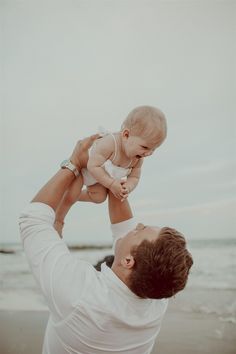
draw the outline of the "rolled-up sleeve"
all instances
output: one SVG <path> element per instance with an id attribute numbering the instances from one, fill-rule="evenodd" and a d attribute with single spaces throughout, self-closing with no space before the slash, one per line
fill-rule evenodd
<path id="1" fill-rule="evenodd" d="M 129 219 L 115 224 L 111 224 L 111 229 L 113 241 L 113 252 L 115 248 L 115 244 L 118 239 L 123 237 L 129 232 L 135 229 L 135 228 L 137 224 L 136 218 L 133 217 Z"/>
<path id="2" fill-rule="evenodd" d="M 94 272 L 93 266 L 84 261 L 81 261 L 72 256 L 65 243 L 58 235 L 53 226 L 55 215 L 54 210 L 46 204 L 40 203 L 30 203 L 21 214 L 19 219 L 20 233 L 26 257 L 32 272 L 46 300 L 48 306 L 55 320 L 60 320 L 70 313 L 82 295 L 86 287 L 87 280 L 93 276 Z"/>

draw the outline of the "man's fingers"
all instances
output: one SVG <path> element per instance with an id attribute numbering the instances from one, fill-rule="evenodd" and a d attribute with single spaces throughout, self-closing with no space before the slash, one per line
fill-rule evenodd
<path id="1" fill-rule="evenodd" d="M 115 195 L 117 199 L 121 200 L 123 197 L 123 195 L 119 194 L 117 194 Z"/>
<path id="2" fill-rule="evenodd" d="M 91 147 L 95 140 L 102 136 L 99 135 L 101 134 L 95 134 L 88 137 L 78 141 L 73 151 L 70 159 L 72 163 L 74 163 L 77 168 L 80 169 L 87 166 L 87 162 L 89 157 L 88 155 L 88 151 L 90 147 Z"/>
<path id="3" fill-rule="evenodd" d="M 128 195 L 126 195 L 122 197 L 121 202 L 122 202 L 128 198 Z"/>
<path id="4" fill-rule="evenodd" d="M 124 193 L 123 195 L 122 193 L 122 199 L 124 197 L 128 197 L 128 193 Z"/>
<path id="5" fill-rule="evenodd" d="M 100 135 L 99 134 L 95 134 L 91 136 L 78 141 L 77 144 L 76 148 L 80 150 L 84 150 L 85 151 L 89 149 L 92 145 L 94 141 L 100 137 Z"/>
<path id="6" fill-rule="evenodd" d="M 85 138 L 81 141 L 78 142 L 84 150 L 86 150 L 90 148 L 94 142 L 94 141 L 100 137 L 101 137 L 100 134 L 95 134 L 90 136 L 86 138 Z"/>

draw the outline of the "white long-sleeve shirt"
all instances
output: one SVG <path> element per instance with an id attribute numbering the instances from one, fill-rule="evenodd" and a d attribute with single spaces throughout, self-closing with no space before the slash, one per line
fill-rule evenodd
<path id="1" fill-rule="evenodd" d="M 22 213 L 20 217 L 20 231 L 24 249 L 32 272 L 45 298 L 50 311 L 50 315 L 44 339 L 43 354 L 98 354 L 118 353 L 127 354 L 146 354 L 150 353 L 160 328 L 162 318 L 167 308 L 168 300 L 141 299 L 134 294 L 116 275 L 110 268 L 103 264 L 101 272 L 96 271 L 90 263 L 76 259 L 69 251 L 64 241 L 60 239 L 53 226 L 55 214 L 52 208 L 42 203 L 31 203 Z M 114 240 L 121 237 L 135 227 L 133 219 L 112 226 Z"/>

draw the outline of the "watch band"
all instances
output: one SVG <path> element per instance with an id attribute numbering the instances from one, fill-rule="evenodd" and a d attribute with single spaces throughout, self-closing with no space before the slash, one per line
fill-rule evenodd
<path id="1" fill-rule="evenodd" d="M 72 172 L 74 173 L 75 177 L 78 177 L 80 173 L 74 164 L 68 159 L 67 159 L 63 161 L 62 162 L 60 166 L 63 169 L 68 169 Z"/>

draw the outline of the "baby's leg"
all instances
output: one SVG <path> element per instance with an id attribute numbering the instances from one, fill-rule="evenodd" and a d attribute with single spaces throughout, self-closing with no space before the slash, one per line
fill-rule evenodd
<path id="1" fill-rule="evenodd" d="M 97 203 L 101 203 L 105 201 L 107 196 L 107 189 L 103 186 L 100 184 L 96 183 L 96 184 L 87 187 L 87 189 L 82 191 L 77 200 L 79 201 L 92 202 Z"/>
<path id="2" fill-rule="evenodd" d="M 59 234 L 61 238 L 62 236 L 62 231 L 64 224 L 64 219 L 72 205 L 78 200 L 78 197 L 81 192 L 82 184 L 83 186 L 83 181 L 81 176 L 77 177 L 79 178 L 76 178 L 65 193 L 60 204 L 59 205 L 56 211 L 54 226 L 54 227 L 57 231 Z"/>

